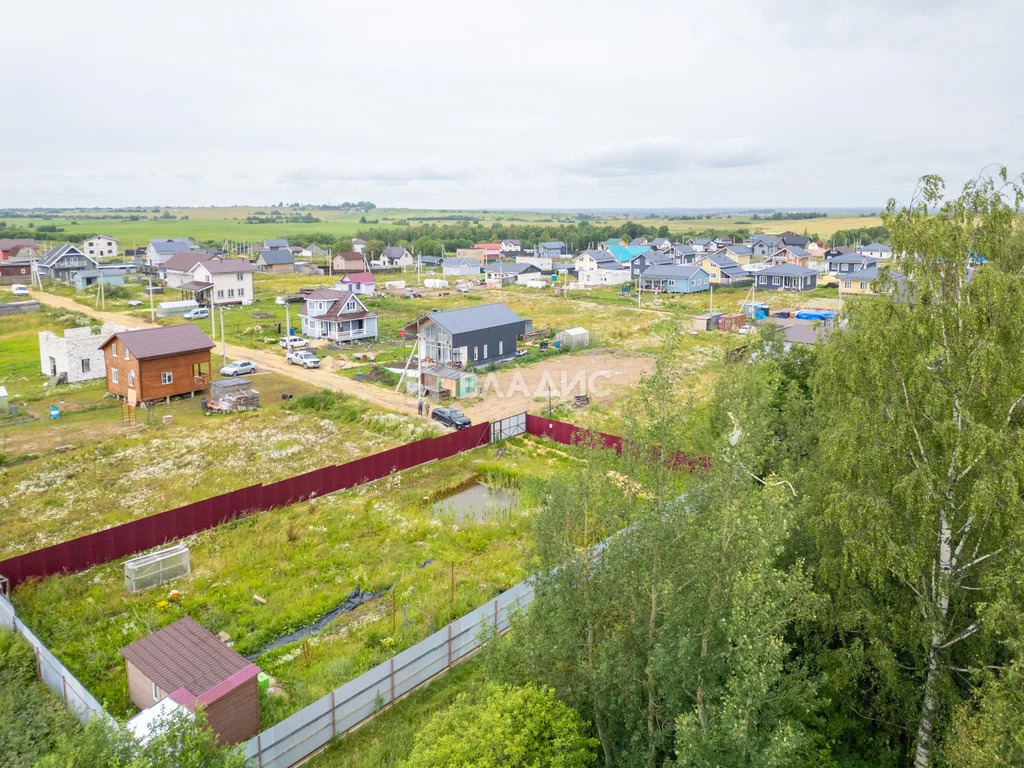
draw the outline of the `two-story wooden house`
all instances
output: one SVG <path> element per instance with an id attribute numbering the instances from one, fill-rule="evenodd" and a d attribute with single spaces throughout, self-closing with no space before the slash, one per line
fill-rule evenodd
<path id="1" fill-rule="evenodd" d="M 210 383 L 212 341 L 195 323 L 183 324 L 116 332 L 100 344 L 106 366 L 107 390 L 112 394 L 133 404 L 158 400 L 205 390 Z"/>
<path id="2" fill-rule="evenodd" d="M 87 270 L 96 270 L 99 262 L 94 258 L 87 255 L 77 246 L 70 243 L 65 243 L 49 250 L 36 264 L 37 273 L 43 278 L 48 278 L 71 283 L 76 273 Z"/>

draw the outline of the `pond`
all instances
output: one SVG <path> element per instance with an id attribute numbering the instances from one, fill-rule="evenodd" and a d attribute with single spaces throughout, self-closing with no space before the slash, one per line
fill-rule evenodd
<path id="1" fill-rule="evenodd" d="M 435 515 L 453 515 L 456 523 L 468 521 L 483 522 L 489 519 L 503 519 L 518 506 L 519 493 L 513 489 L 494 487 L 478 481 L 474 481 L 457 489 L 432 505 L 432 510 Z"/>

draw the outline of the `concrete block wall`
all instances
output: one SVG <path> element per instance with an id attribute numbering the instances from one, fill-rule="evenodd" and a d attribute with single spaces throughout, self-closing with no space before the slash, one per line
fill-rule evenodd
<path id="1" fill-rule="evenodd" d="M 40 331 L 39 337 L 41 372 L 47 376 L 52 375 L 50 357 L 55 361 L 57 374 L 67 373 L 67 382 L 71 383 L 106 377 L 105 360 L 98 346 L 113 333 L 125 330 L 123 326 L 111 323 L 102 324 L 99 334 L 93 333 L 91 326 L 66 329 L 61 337 L 51 331 Z M 89 360 L 88 371 L 83 373 L 82 360 Z"/>

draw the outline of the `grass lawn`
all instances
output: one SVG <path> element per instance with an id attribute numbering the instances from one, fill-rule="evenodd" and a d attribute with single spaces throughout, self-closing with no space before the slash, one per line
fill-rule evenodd
<path id="1" fill-rule="evenodd" d="M 49 400 L 39 402 L 40 418 L 30 423 L 3 430 L 9 456 L 40 454 L 37 458 L 0 467 L 0 524 L 5 534 L 0 544 L 0 558 L 28 551 L 257 482 L 269 482 L 333 463 L 343 462 L 436 433 L 436 429 L 416 419 L 371 410 L 352 399 L 343 411 L 327 415 L 303 411 L 281 400 L 282 391 L 301 396 L 314 388 L 278 374 L 256 374 L 250 378 L 261 395 L 260 410 L 206 417 L 201 410 L 201 398 L 184 398 L 148 411 L 138 410 L 140 428 L 122 427 L 120 408 L 112 399 L 101 400 L 102 391 L 87 393 L 94 406 L 69 411 L 53 422 L 46 416 Z M 161 423 L 165 414 L 174 417 L 171 426 Z M 46 448 L 55 446 L 71 446 L 59 453 Z"/>
<path id="2" fill-rule="evenodd" d="M 276 678 L 285 695 L 264 697 L 263 724 L 270 725 L 427 635 L 429 614 L 438 628 L 520 581 L 527 574 L 532 517 L 546 477 L 572 461 L 565 452 L 549 450 L 529 437 L 507 441 L 499 460 L 495 445 L 397 474 L 365 486 L 239 520 L 188 538 L 193 572 L 171 584 L 130 595 L 124 590 L 122 562 L 110 563 L 79 573 L 21 585 L 12 596 L 21 617 L 85 685 L 119 717 L 132 713 L 119 648 L 182 616 L 190 615 L 213 632 L 227 631 L 242 654 L 254 653 L 274 638 L 306 625 L 343 602 L 355 587 L 370 592 L 390 588 L 390 593 L 345 614 L 307 642 L 290 644 L 261 656 L 256 663 Z M 434 512 L 431 504 L 443 492 L 483 477 L 493 484 L 517 488 L 521 502 L 509 512 L 498 512 L 481 522 L 457 521 L 451 512 Z M 160 605 L 172 587 L 183 594 L 180 604 Z M 455 564 L 455 605 L 450 600 L 450 567 Z M 392 630 L 391 594 L 396 602 L 397 623 Z M 253 602 L 254 592 L 266 599 L 266 606 Z M 405 626 L 402 621 L 404 604 L 411 606 Z"/>

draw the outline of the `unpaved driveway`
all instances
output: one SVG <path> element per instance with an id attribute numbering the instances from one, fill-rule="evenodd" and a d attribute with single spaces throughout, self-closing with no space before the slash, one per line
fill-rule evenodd
<path id="1" fill-rule="evenodd" d="M 616 350 L 592 350 L 578 354 L 558 356 L 529 366 L 480 375 L 479 387 L 485 398 L 478 404 L 464 403 L 466 413 L 474 420 L 493 420 L 535 408 L 542 403 L 546 405 L 549 394 L 554 404 L 570 399 L 575 394 L 588 394 L 593 402 L 607 403 L 619 397 L 653 367 L 653 361 Z"/>

